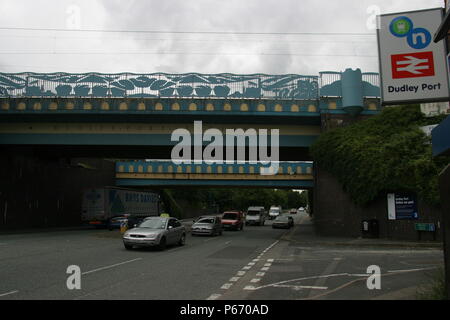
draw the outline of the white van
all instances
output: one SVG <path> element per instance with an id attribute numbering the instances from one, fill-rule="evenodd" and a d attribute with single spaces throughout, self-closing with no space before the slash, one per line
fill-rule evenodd
<path id="1" fill-rule="evenodd" d="M 264 207 L 249 207 L 247 211 L 246 218 L 246 225 L 254 224 L 260 226 L 264 225 L 266 217 L 266 211 Z"/>
<path id="2" fill-rule="evenodd" d="M 282 209 L 281 206 L 272 206 L 269 211 L 269 217 L 271 220 L 274 219 L 282 213 Z"/>

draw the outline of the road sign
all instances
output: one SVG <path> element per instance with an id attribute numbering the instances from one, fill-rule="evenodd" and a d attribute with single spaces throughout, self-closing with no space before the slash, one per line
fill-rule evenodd
<path id="1" fill-rule="evenodd" d="M 388 207 L 388 220 L 407 220 L 411 219 L 414 220 L 418 219 L 418 214 L 417 201 L 416 196 L 409 194 L 398 194 L 390 193 L 387 195 Z"/>
<path id="2" fill-rule="evenodd" d="M 383 104 L 390 104 L 443 101 L 449 100 L 450 94 L 445 45 L 443 41 L 435 44 L 432 40 L 432 35 L 438 28 L 442 20 L 443 14 L 443 8 L 381 15 L 379 29 L 377 30 L 380 67 L 382 100 Z"/>

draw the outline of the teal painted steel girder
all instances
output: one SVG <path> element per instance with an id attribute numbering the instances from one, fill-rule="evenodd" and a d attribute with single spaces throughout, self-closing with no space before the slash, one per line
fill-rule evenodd
<path id="1" fill-rule="evenodd" d="M 150 161 L 120 161 L 116 162 L 116 173 L 179 173 L 184 174 L 189 173 L 187 169 L 190 168 L 193 172 L 207 174 L 219 174 L 228 172 L 228 168 L 232 168 L 232 173 L 251 174 L 258 173 L 261 168 L 267 168 L 269 164 L 263 165 L 265 164 L 257 163 L 253 164 L 247 161 L 244 163 L 235 163 L 237 162 L 218 164 L 208 164 L 203 161 L 196 165 L 194 161 L 188 164 L 176 164 L 170 160 L 152 160 Z M 313 162 L 301 161 L 285 161 L 281 162 L 277 162 L 279 167 L 285 173 L 291 172 L 294 173 L 300 172 L 303 174 L 312 174 L 313 170 Z M 201 172 L 196 172 L 196 169 L 192 169 L 195 165 L 195 168 L 200 168 Z M 179 167 L 182 172 L 176 172 Z M 218 171 L 219 166 L 222 170 L 222 172 Z M 251 172 L 251 168 L 253 168 L 254 172 Z M 209 168 L 212 172 L 207 172 Z M 242 169 L 242 173 L 238 171 Z"/>
<path id="2" fill-rule="evenodd" d="M 176 180 L 154 179 L 116 179 L 116 186 L 127 187 L 176 187 L 180 186 L 213 187 L 245 187 L 272 188 L 306 189 L 312 189 L 314 185 L 313 181 L 299 180 L 225 180 Z"/>

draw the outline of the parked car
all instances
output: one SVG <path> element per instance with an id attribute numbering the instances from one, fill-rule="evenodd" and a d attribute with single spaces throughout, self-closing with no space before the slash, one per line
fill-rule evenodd
<path id="1" fill-rule="evenodd" d="M 290 216 L 284 215 L 280 215 L 273 221 L 272 228 L 285 228 L 289 229 L 289 228 L 293 227 L 294 223 L 293 218 Z"/>
<path id="2" fill-rule="evenodd" d="M 246 225 L 254 224 L 260 226 L 265 224 L 266 216 L 266 211 L 264 207 L 249 207 L 247 211 L 246 217 L 245 219 Z"/>
<path id="3" fill-rule="evenodd" d="M 245 221 L 244 214 L 242 211 L 228 211 L 223 213 L 222 218 L 222 225 L 225 230 L 229 229 L 238 230 L 243 230 L 244 225 Z"/>
<path id="4" fill-rule="evenodd" d="M 150 217 L 147 218 L 135 228 L 126 231 L 123 236 L 123 242 L 126 249 L 131 250 L 134 246 L 141 247 L 146 247 L 157 246 L 160 250 L 164 250 L 166 246 L 174 244 L 183 245 L 185 244 L 186 234 L 185 228 L 178 219 L 170 217 Z"/>
<path id="5" fill-rule="evenodd" d="M 222 229 L 223 231 L 222 222 L 220 218 L 221 217 L 213 216 L 203 216 L 192 225 L 191 229 L 191 233 L 193 236 L 196 235 L 208 235 L 213 236 L 218 235 L 222 235 Z"/>
<path id="6" fill-rule="evenodd" d="M 293 209 L 290 209 L 289 213 L 292 214 L 297 214 L 297 209 L 295 208 L 291 208 Z"/>

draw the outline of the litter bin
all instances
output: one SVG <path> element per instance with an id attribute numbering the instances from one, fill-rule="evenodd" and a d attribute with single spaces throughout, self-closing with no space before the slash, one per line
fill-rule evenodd
<path id="1" fill-rule="evenodd" d="M 362 223 L 362 237 L 365 238 L 379 238 L 379 225 L 378 220 L 374 219 L 370 219 L 368 220 L 363 220 Z"/>

